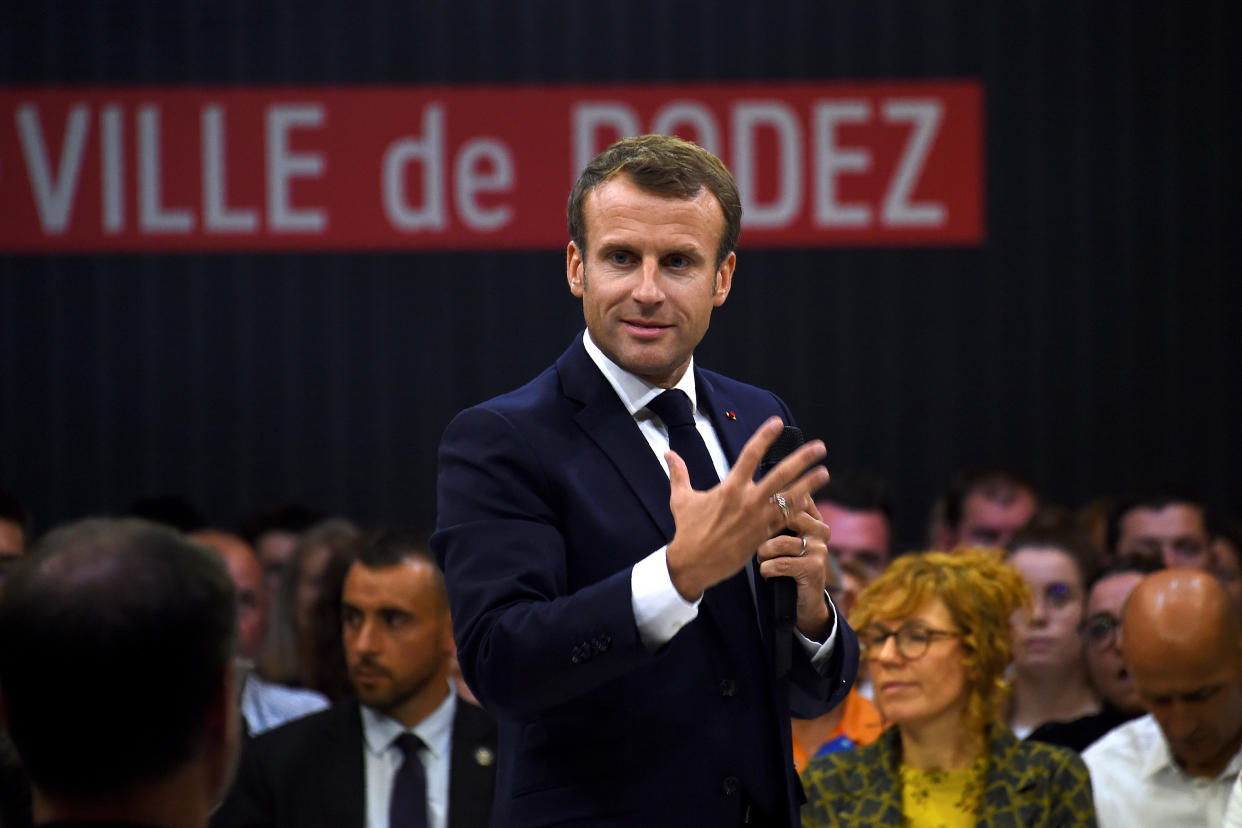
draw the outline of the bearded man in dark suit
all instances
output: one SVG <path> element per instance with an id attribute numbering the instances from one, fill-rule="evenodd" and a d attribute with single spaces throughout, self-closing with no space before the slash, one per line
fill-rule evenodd
<path id="1" fill-rule="evenodd" d="M 343 638 L 350 678 L 358 698 L 345 700 L 329 709 L 286 724 L 258 736 L 244 748 L 235 783 L 211 824 L 213 828 L 473 828 L 489 823 L 495 778 L 496 724 L 484 711 L 458 698 L 447 677 L 455 647 L 442 574 L 415 537 L 383 529 L 363 537 L 344 584 L 341 601 Z"/>

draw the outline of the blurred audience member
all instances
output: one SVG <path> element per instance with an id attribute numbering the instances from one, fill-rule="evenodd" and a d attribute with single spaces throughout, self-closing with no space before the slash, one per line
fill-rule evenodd
<path id="1" fill-rule="evenodd" d="M 1094 552 L 1088 542 L 1068 529 L 1069 522 L 1040 524 L 1038 519 L 1013 536 L 1006 560 L 1021 573 L 1031 591 L 1032 603 L 1013 614 L 1013 686 L 1008 722 L 1015 735 L 1024 739 L 1045 722 L 1073 720 L 1100 712 L 1101 703 L 1088 677 L 1080 630 L 1083 621 L 1086 586 L 1093 574 Z"/>
<path id="2" fill-rule="evenodd" d="M 877 476 L 866 472 L 846 472 L 833 475 L 829 483 L 819 490 L 815 497 L 823 520 L 831 529 L 829 549 L 841 563 L 856 563 L 866 571 L 868 581 L 880 575 L 891 559 L 892 512 L 885 486 Z"/>
<path id="3" fill-rule="evenodd" d="M 1037 510 L 1039 503 L 1033 484 L 1014 471 L 996 467 L 966 469 L 956 475 L 944 497 L 945 508 L 942 534 L 936 546 L 942 549 L 977 546 L 990 547 L 1005 547 L 1015 532 L 1025 524 Z"/>
<path id="4" fill-rule="evenodd" d="M 2 585 L 9 572 L 24 553 L 30 542 L 33 527 L 30 515 L 20 501 L 12 493 L 0 488 L 0 585 Z"/>
<path id="5" fill-rule="evenodd" d="M 795 770 L 800 773 L 811 758 L 872 743 L 880 734 L 883 728 L 880 715 L 870 700 L 861 695 L 856 684 L 844 701 L 828 713 L 814 719 L 791 718 L 792 740 Z M 827 589 L 838 611 L 848 618 L 858 593 L 845 587 L 843 568 L 831 553 L 827 557 Z"/>
<path id="6" fill-rule="evenodd" d="M 1069 751 L 1045 744 L 1018 741 L 1000 720 L 1006 706 L 1004 673 L 1011 656 L 1010 617 L 1029 597 L 1022 577 L 995 554 L 976 549 L 955 554 L 933 553 L 900 556 L 861 594 L 849 622 L 857 628 L 876 689 L 876 701 L 886 721 L 896 724 L 871 745 L 814 759 L 802 775 L 809 799 L 803 810 L 803 826 L 952 825 L 1095 825 L 1090 786 L 1081 758 Z"/>
<path id="7" fill-rule="evenodd" d="M 1168 568 L 1188 568 L 1206 570 L 1211 567 L 1211 552 L 1204 508 L 1197 502 L 1183 495 L 1163 493 L 1130 496 L 1116 502 L 1110 515 L 1108 530 L 1108 540 L 1116 558 L 1138 557 L 1158 561 Z"/>
<path id="8" fill-rule="evenodd" d="M 18 569 L 0 600 L 0 708 L 34 787 L 34 822 L 52 825 L 138 825 L 165 828 L 198 828 L 205 825 L 215 800 L 229 782 L 240 740 L 235 675 L 236 620 L 234 589 L 219 558 L 175 532 L 142 520 L 87 520 L 51 532 L 37 545 L 30 563 Z"/>
<path id="9" fill-rule="evenodd" d="M 246 746 L 235 785 L 211 824 L 216 828 L 339 828 L 345 826 L 382 827 L 399 824 L 389 816 L 400 809 L 418 820 L 398 823 L 436 828 L 470 828 L 489 824 L 495 780 L 496 730 L 494 722 L 479 708 L 458 702 L 447 674 L 454 649 L 448 601 L 442 574 L 415 537 L 392 530 L 365 535 L 347 574 L 341 597 L 344 646 L 357 698 L 340 702 L 327 710 L 270 731 Z"/>
<path id="10" fill-rule="evenodd" d="M 238 536 L 216 529 L 205 529 L 193 533 L 190 538 L 217 551 L 224 560 L 237 591 L 239 650 L 245 661 L 244 683 L 241 694 L 241 711 L 250 735 L 256 735 L 286 722 L 326 708 L 329 702 L 322 694 L 311 690 L 289 687 L 265 680 L 255 669 L 262 661 L 262 652 L 266 637 L 268 604 L 262 570 L 251 548 Z"/>
<path id="11" fill-rule="evenodd" d="M 279 683 L 313 689 L 336 701 L 348 690 L 340 639 L 339 589 L 352 557 L 352 549 L 360 533 L 352 523 L 339 518 L 326 520 L 311 527 L 302 534 L 283 573 L 281 587 L 269 619 L 273 631 L 269 638 L 265 676 Z"/>
<path id="12" fill-rule="evenodd" d="M 300 535 L 320 519 L 317 514 L 302 506 L 290 503 L 278 503 L 259 507 L 250 513 L 241 523 L 240 534 L 255 552 L 263 569 L 269 596 L 276 596 L 279 592 L 284 570 L 291 559 Z"/>
<path id="13" fill-rule="evenodd" d="M 1131 591 L 1147 575 L 1159 569 L 1158 565 L 1148 561 L 1133 559 L 1116 563 L 1096 576 L 1088 589 L 1085 617 L 1080 630 L 1088 675 L 1102 703 L 1098 713 L 1069 721 L 1046 723 L 1035 730 L 1028 738 L 1064 746 L 1081 752 L 1110 730 L 1144 713 L 1141 703 L 1122 658 L 1120 647 L 1122 608 Z"/>
<path id="14" fill-rule="evenodd" d="M 1167 569 L 1145 577 L 1134 589 L 1124 607 L 1122 647 L 1123 659 L 1148 714 L 1114 729 L 1082 754 L 1090 769 L 1100 824 L 1105 828 L 1131 828 L 1135 826 L 1220 826 L 1231 788 L 1242 767 L 1242 625 L 1223 586 L 1209 573 L 1186 569 Z"/>
<path id="15" fill-rule="evenodd" d="M 1212 570 L 1219 578 L 1241 614 L 1242 612 L 1242 521 L 1222 515 L 1209 517 L 1209 525 L 1212 553 Z"/>
<path id="16" fill-rule="evenodd" d="M 1108 543 L 1108 522 L 1113 503 L 1112 498 L 1099 498 L 1091 501 L 1077 511 L 1074 517 L 1076 531 L 1086 537 L 1091 544 L 1096 555 L 1097 569 L 1107 568 L 1113 561 L 1112 550 Z"/>

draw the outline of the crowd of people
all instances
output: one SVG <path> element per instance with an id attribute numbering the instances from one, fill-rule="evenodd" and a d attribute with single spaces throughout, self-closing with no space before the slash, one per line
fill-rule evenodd
<path id="1" fill-rule="evenodd" d="M 0 493 L 0 826 L 212 828 L 464 828 L 487 825 L 680 826 L 1242 826 L 1242 544 L 1237 525 L 1181 492 L 1100 499 L 1074 514 L 1050 505 L 1023 476 L 999 467 L 961 471 L 929 511 L 925 542 L 899 546 L 884 483 L 870 473 L 827 473 L 822 441 L 788 440 L 792 413 L 776 395 L 695 365 L 692 354 L 733 284 L 742 203 L 731 174 L 712 153 L 680 139 L 654 135 L 621 139 L 587 164 L 568 200 L 567 288 L 583 303 L 586 331 L 535 381 L 458 414 L 440 442 L 436 530 L 427 536 L 320 516 L 294 505 L 260 509 L 233 530 L 212 526 L 177 498 L 141 500 L 124 517 L 87 519 L 54 529 L 32 544 L 32 520 L 15 497 Z"/>
<path id="2" fill-rule="evenodd" d="M 893 518 L 883 482 L 869 473 L 841 473 L 816 494 L 817 508 L 832 528 L 826 574 L 829 594 L 859 634 L 863 668 L 845 700 L 820 717 L 790 719 L 794 760 L 809 798 L 801 817 L 807 826 L 917 824 L 927 815 L 951 825 L 955 810 L 1034 825 L 1223 825 L 1229 796 L 1242 770 L 1242 613 L 1236 529 L 1186 496 L 1163 494 L 1121 499 L 1074 514 L 1043 504 L 1033 486 L 1011 471 L 989 469 L 966 471 L 949 487 L 929 526 L 928 552 L 895 549 Z M 437 780 L 423 800 L 444 825 L 487 825 L 497 752 L 496 728 L 460 676 L 443 578 L 422 536 L 389 530 L 363 531 L 350 522 L 289 504 L 258 509 L 233 530 L 211 527 L 185 502 L 169 498 L 136 502 L 129 517 L 70 525 L 32 544 L 32 519 L 13 495 L 0 491 L 0 570 L 6 578 L 36 545 L 48 553 L 68 544 L 82 556 L 112 534 L 137 552 L 192 543 L 215 554 L 235 588 L 237 681 L 243 763 L 211 825 L 348 825 L 385 806 L 402 759 L 382 726 L 401 705 L 398 721 L 413 729 L 439 712 L 436 748 L 423 747 Z M 0 826 L 31 825 L 30 777 L 6 733 L 0 747 L 4 770 Z M 401 631 L 395 608 L 406 601 L 421 624 L 428 604 L 439 607 L 435 629 Z M 358 761 L 366 744 L 376 769 Z M 447 786 L 449 769 L 466 780 Z M 451 697 L 450 727 L 441 707 Z"/>

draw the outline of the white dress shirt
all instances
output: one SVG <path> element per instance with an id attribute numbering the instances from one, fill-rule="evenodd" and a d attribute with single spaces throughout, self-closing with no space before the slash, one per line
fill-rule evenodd
<path id="1" fill-rule="evenodd" d="M 364 738 L 366 828 L 389 828 L 389 809 L 394 777 L 403 760 L 403 754 L 393 741 L 407 729 L 399 722 L 365 705 L 361 705 Z M 424 766 L 427 783 L 428 828 L 447 828 L 452 728 L 457 702 L 456 692 L 450 683 L 448 696 L 429 716 L 408 731 L 418 736 L 427 746 L 418 752 Z"/>
<path id="2" fill-rule="evenodd" d="M 253 737 L 282 724 L 327 708 L 330 702 L 323 695 L 313 690 L 289 687 L 264 680 L 257 673 L 248 672 L 244 681 L 240 704 L 240 710 Z"/>
<path id="3" fill-rule="evenodd" d="M 1227 828 L 1242 828 L 1242 774 L 1239 774 L 1233 786 L 1227 806 L 1223 824 Z"/>
<path id="4" fill-rule="evenodd" d="M 1188 776 L 1173 757 L 1159 725 L 1150 714 L 1115 728 L 1090 746 L 1082 755 L 1090 773 L 1098 823 L 1101 828 L 1144 828 L 1150 826 L 1185 828 L 1218 828 L 1223 825 L 1226 806 L 1242 766 L 1242 750 L 1235 755 L 1221 774 L 1213 779 Z"/>
<path id="5" fill-rule="evenodd" d="M 667 564 L 667 546 L 661 546 L 633 566 L 631 578 L 632 605 L 638 630 L 645 645 L 653 651 L 671 640 L 681 628 L 697 617 L 699 601 L 686 601 L 672 583 Z M 667 428 L 660 419 L 646 408 L 647 404 L 667 389 L 653 385 L 624 370 L 603 353 L 593 341 L 587 330 L 583 332 L 583 343 L 588 355 L 601 371 L 635 421 L 667 475 L 668 467 L 664 455 L 670 448 Z M 699 410 L 692 357 L 687 369 L 674 387 L 686 393 L 690 400 L 696 425 L 721 480 L 728 474 L 730 467 L 711 420 Z M 794 631 L 816 666 L 825 662 L 832 653 L 836 638 L 836 609 L 829 600 L 831 618 L 829 633 L 824 643 L 815 642 Z M 746 571 L 751 582 L 753 595 L 753 569 L 748 566 Z"/>

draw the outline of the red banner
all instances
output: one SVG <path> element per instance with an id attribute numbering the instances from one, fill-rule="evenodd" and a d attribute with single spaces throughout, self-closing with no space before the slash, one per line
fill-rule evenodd
<path id="1" fill-rule="evenodd" d="M 742 247 L 977 244 L 983 240 L 982 90 L 973 81 L 585 86 L 487 86 L 172 88 L 10 88 L 0 90 L 0 252 L 100 251 L 550 249 L 566 244 L 565 201 L 575 176 L 591 157 L 619 137 L 647 132 L 673 133 L 696 141 L 719 155 L 736 176 L 744 203 Z"/>

